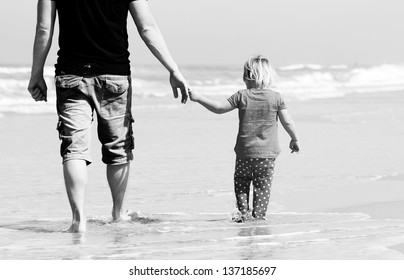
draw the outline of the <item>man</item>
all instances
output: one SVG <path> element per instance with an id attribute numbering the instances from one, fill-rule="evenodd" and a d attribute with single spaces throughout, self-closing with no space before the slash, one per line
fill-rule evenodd
<path id="1" fill-rule="evenodd" d="M 52 41 L 56 14 L 58 14 L 59 26 L 59 47 L 55 81 L 56 85 L 59 136 L 61 140 L 61 155 L 63 159 L 63 169 L 66 188 L 72 212 L 72 225 L 67 232 L 84 232 L 86 228 L 86 219 L 83 208 L 87 181 L 87 165 L 91 163 L 89 152 L 90 134 L 93 112 L 96 112 L 98 123 L 98 136 L 102 146 L 103 161 L 107 166 L 107 178 L 111 191 L 113 202 L 112 215 L 113 221 L 128 220 L 129 216 L 123 211 L 123 201 L 125 196 L 129 173 L 130 162 L 133 158 L 132 152 L 133 146 L 131 104 L 131 85 L 127 28 L 127 18 L 130 13 L 142 39 L 153 54 L 171 74 L 169 80 L 176 99 L 180 88 L 183 103 L 187 102 L 189 86 L 172 58 L 149 8 L 147 0 L 38 0 L 36 36 L 34 42 L 32 71 L 28 89 L 35 101 L 47 101 L 47 88 L 43 75 L 44 66 Z"/>

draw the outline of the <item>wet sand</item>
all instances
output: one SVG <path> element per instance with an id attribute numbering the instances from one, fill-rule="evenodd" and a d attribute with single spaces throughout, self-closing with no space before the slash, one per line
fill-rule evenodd
<path id="1" fill-rule="evenodd" d="M 91 219 L 90 232 L 84 240 L 60 236 L 57 232 L 70 222 L 70 210 L 64 188 L 56 127 L 57 117 L 53 114 L 6 114 L 0 117 L 0 152 L 2 156 L 0 163 L 1 191 L 0 224 L 5 242 L 0 249 L 5 259 L 42 258 L 101 258 L 113 259 L 162 257 L 168 259 L 195 259 L 258 258 L 297 259 L 404 259 L 404 216 L 403 163 L 404 152 L 400 145 L 404 139 L 404 93 L 353 94 L 342 98 L 289 102 L 289 110 L 298 127 L 302 151 L 297 155 L 288 153 L 289 138 L 280 127 L 280 137 L 282 153 L 276 161 L 274 181 L 268 214 L 269 222 L 264 225 L 251 224 L 241 228 L 227 223 L 229 217 L 235 209 L 232 178 L 235 158 L 233 148 L 237 131 L 237 112 L 215 116 L 197 104 L 180 105 L 178 100 L 154 98 L 134 99 L 134 107 L 136 148 L 126 203 L 127 207 L 146 216 L 162 220 L 160 224 L 142 225 L 136 220 L 133 225 L 120 228 L 110 228 L 107 223 L 111 206 L 110 195 L 105 179 L 105 167 L 100 161 L 100 146 L 94 133 L 92 152 L 94 162 L 89 168 L 89 183 L 85 210 Z M 79 253 L 71 248 L 71 242 L 79 244 Z M 35 239 L 43 250 L 32 248 Z M 96 240 L 109 245 L 101 250 Z M 61 248 L 71 253 L 54 255 Z M 133 251 L 135 247 L 144 249 L 143 254 Z M 123 243 L 116 243 L 116 238 L 123 238 Z M 191 248 L 199 248 L 198 254 L 192 252 Z M 182 214 L 189 218 L 181 222 Z M 234 248 L 241 251 L 234 256 Z M 181 243 L 184 238 L 188 240 L 187 244 Z M 160 241 L 167 245 L 162 247 Z"/>

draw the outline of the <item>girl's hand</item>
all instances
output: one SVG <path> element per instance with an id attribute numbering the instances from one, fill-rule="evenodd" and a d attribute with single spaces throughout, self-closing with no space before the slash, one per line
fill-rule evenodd
<path id="1" fill-rule="evenodd" d="M 295 152 L 299 152 L 300 148 L 297 140 L 293 140 L 293 138 L 290 142 L 289 148 L 291 149 L 291 153 Z"/>
<path id="2" fill-rule="evenodd" d="M 200 99 L 200 95 L 197 93 L 191 90 L 190 89 L 189 94 L 190 100 L 196 102 Z"/>

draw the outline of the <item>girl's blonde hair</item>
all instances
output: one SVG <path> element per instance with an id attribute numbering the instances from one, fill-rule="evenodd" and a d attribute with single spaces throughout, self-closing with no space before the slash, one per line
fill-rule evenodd
<path id="1" fill-rule="evenodd" d="M 261 55 L 256 55 L 249 58 L 244 65 L 244 72 L 243 77 L 244 81 L 252 81 L 256 82 L 257 86 L 260 88 L 266 88 L 272 86 L 275 82 L 276 76 L 276 72 L 269 62 L 269 60 Z"/>

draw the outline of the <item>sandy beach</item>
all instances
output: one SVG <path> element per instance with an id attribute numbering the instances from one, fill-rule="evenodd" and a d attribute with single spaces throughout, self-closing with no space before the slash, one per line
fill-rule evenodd
<path id="1" fill-rule="evenodd" d="M 228 222 L 235 209 L 232 178 L 235 158 L 233 148 L 237 131 L 237 112 L 216 116 L 194 103 L 183 105 L 171 98 L 135 98 L 133 109 L 136 147 L 126 206 L 137 213 L 130 224 L 115 226 L 108 223 L 111 204 L 108 187 L 104 178 L 105 168 L 100 161 L 100 146 L 94 133 L 92 152 L 94 162 L 89 168 L 90 181 L 86 201 L 86 211 L 89 218 L 89 231 L 84 237 L 60 233 L 70 223 L 70 211 L 63 183 L 55 114 L 4 114 L 0 119 L 2 161 L 0 161 L 1 192 L 0 223 L 0 259 L 227 259 L 231 258 L 242 259 L 404 259 L 404 191 L 402 184 L 404 179 L 403 152 L 400 146 L 404 139 L 403 123 L 404 119 L 403 92 L 353 94 L 340 98 L 288 102 L 289 109 L 298 127 L 302 149 L 299 154 L 289 154 L 287 134 L 280 129 L 280 141 L 283 152 L 276 161 L 275 174 L 267 222 L 238 225 Z M 108 245 L 100 249 L 99 243 Z"/>
<path id="2" fill-rule="evenodd" d="M 356 210 L 370 214 L 375 217 L 392 218 L 404 218 L 400 207 L 404 205 L 399 203 L 404 200 L 402 187 L 403 178 L 403 165 L 399 162 L 403 154 L 399 146 L 403 138 L 402 124 L 404 115 L 402 93 L 382 93 L 350 95 L 342 99 L 327 100 L 327 104 L 320 102 L 310 102 L 311 109 L 297 105 L 297 118 L 302 113 L 299 123 L 304 143 L 308 145 L 302 157 L 308 156 L 310 161 L 306 167 L 317 170 L 319 177 L 327 171 L 328 182 L 319 182 L 314 178 L 309 178 L 311 185 L 310 190 L 302 190 L 297 193 L 287 195 L 284 200 L 290 200 L 287 205 L 302 210 L 330 210 L 347 211 Z M 321 115 L 314 115 L 310 121 L 310 112 L 317 112 Z M 309 198 L 314 196 L 321 198 L 311 202 Z M 298 109 L 307 108 L 306 112 L 302 112 Z M 322 107 L 316 109 L 316 103 Z"/>
<path id="3" fill-rule="evenodd" d="M 119 1 L 22 1 L 0 1 L 1 39 L 0 68 L 0 279 L 126 279 L 221 279 L 278 280 L 403 279 L 404 237 L 404 78 L 403 1 L 291 1 Z M 56 85 L 64 87 L 86 86 L 73 74 L 85 77 L 101 74 L 130 76 L 135 147 L 124 204 L 127 215 L 118 214 L 119 202 L 111 213 L 113 203 L 97 134 L 97 118 L 94 114 L 84 213 L 74 210 L 74 187 L 69 188 L 70 205 L 65 187 L 56 112 Z M 299 142 L 290 144 L 301 151 L 291 153 L 289 136 L 278 121 L 280 156 L 276 158 L 266 219 L 235 220 L 239 215 L 234 191 L 235 147 L 239 125 L 237 109 L 219 116 L 202 107 L 203 99 L 185 104 L 173 98 L 171 91 L 178 87 L 222 102 L 245 88 L 267 88 L 280 93 L 296 125 Z M 242 131 L 254 131 L 259 139 L 240 134 L 238 144 L 243 141 L 257 149 L 268 139 L 261 127 L 272 127 L 274 103 L 282 106 L 281 100 L 264 105 L 254 96 L 241 102 Z M 126 81 L 115 85 L 115 78 L 93 84 L 103 90 L 99 102 L 117 110 L 111 98 L 126 89 Z M 268 190 L 252 194 L 248 198 L 266 208 Z M 288 114 L 283 111 L 276 116 L 288 125 Z M 261 163 L 254 164 L 258 173 L 271 166 Z M 126 184 L 126 177 L 114 171 L 114 178 Z M 69 127 L 69 121 L 59 122 L 59 129 Z M 295 139 L 294 124 L 288 132 Z M 85 167 L 74 163 L 69 168 Z M 245 188 L 240 183 L 235 191 Z M 81 112 L 72 107 L 71 113 Z"/>

